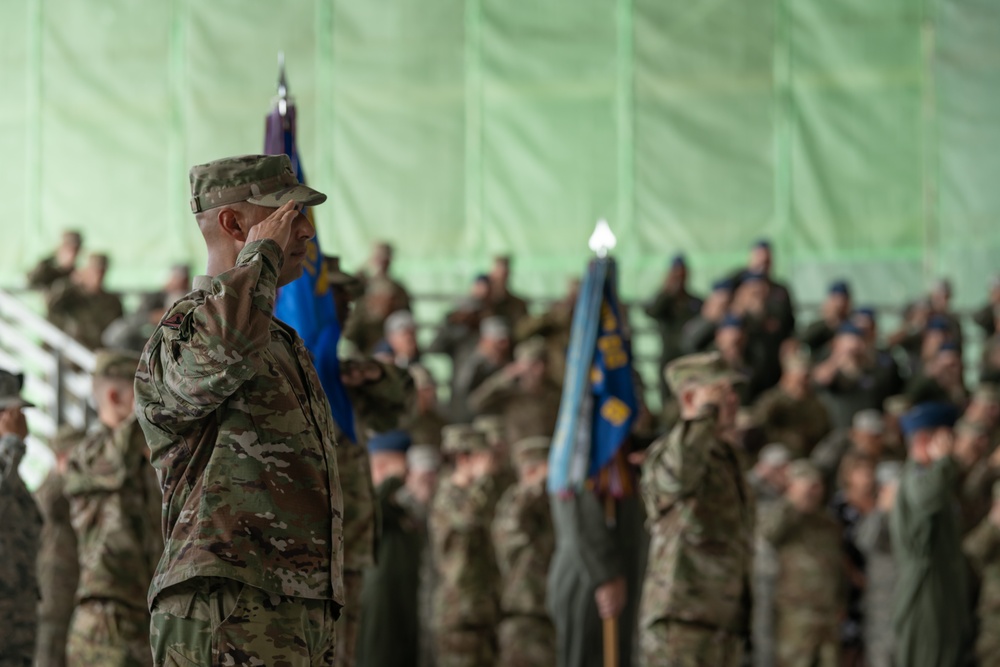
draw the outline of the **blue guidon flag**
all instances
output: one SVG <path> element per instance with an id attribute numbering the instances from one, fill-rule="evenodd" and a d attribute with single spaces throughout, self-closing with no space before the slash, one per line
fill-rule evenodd
<path id="1" fill-rule="evenodd" d="M 329 284 L 318 239 L 310 240 L 302 276 L 280 289 L 275 307 L 274 316 L 296 329 L 312 356 L 317 372 L 330 404 L 333 418 L 343 434 L 353 442 L 357 442 L 352 406 L 341 378 L 337 349 L 342 330 L 337 318 L 332 289 Z M 279 99 L 266 120 L 264 154 L 288 154 L 299 181 L 305 183 L 304 173 L 298 155 L 295 137 L 295 105 L 287 99 L 284 72 L 282 65 L 279 84 Z M 312 220 L 312 211 L 308 209 L 307 214 Z"/>
<path id="2" fill-rule="evenodd" d="M 598 258 L 591 261 L 584 279 L 574 311 L 563 392 L 549 463 L 548 490 L 550 494 L 563 495 L 578 492 L 590 482 L 614 497 L 630 495 L 630 477 L 622 452 L 638 410 L 638 402 L 632 372 L 632 356 L 630 342 L 625 335 L 617 293 L 616 266 L 612 258 Z"/>

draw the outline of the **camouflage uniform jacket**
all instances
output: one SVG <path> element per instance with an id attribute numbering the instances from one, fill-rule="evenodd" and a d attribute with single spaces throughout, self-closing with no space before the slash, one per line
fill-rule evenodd
<path id="1" fill-rule="evenodd" d="M 489 378 L 471 393 L 468 399 L 468 406 L 477 414 L 499 414 L 503 417 L 505 438 L 511 444 L 532 436 L 550 436 L 554 433 L 562 394 L 561 389 L 547 378 L 536 390 L 529 392 L 522 388 L 517 380 L 509 377 L 504 370 L 500 370 Z"/>
<path id="2" fill-rule="evenodd" d="M 504 616 L 528 616 L 548 618 L 546 607 L 546 591 L 548 570 L 555 548 L 555 537 L 548 498 L 544 482 L 530 486 L 517 484 L 506 490 L 498 505 L 492 527 L 492 534 L 501 581 L 500 605 Z"/>
<path id="3" fill-rule="evenodd" d="M 987 518 L 964 539 L 963 549 L 973 569 L 980 580 L 980 591 L 977 610 L 979 625 L 979 634 L 976 647 L 978 656 L 983 666 L 1000 664 L 1000 528 Z"/>
<path id="4" fill-rule="evenodd" d="M 677 620 L 742 634 L 747 631 L 749 619 L 754 513 L 753 503 L 738 456 L 733 447 L 714 436 L 715 422 L 713 417 L 679 423 L 670 433 L 653 444 L 643 465 L 640 489 L 646 507 L 651 540 L 640 614 L 642 628 L 666 620 Z"/>
<path id="5" fill-rule="evenodd" d="M 213 278 L 197 277 L 193 291 L 169 310 L 146 347 L 136 377 L 137 414 L 148 441 L 163 492 L 166 550 L 150 589 L 150 602 L 166 587 L 194 577 L 225 577 L 277 594 L 342 602 L 343 506 L 335 452 L 335 428 L 330 409 L 307 350 L 293 329 L 273 319 L 277 275 L 284 256 L 275 241 L 263 240 L 245 245 L 234 268 Z"/>
<path id="6" fill-rule="evenodd" d="M 844 608 L 846 590 L 844 576 L 841 530 L 836 520 L 823 511 L 806 514 L 801 513 L 785 500 L 781 500 L 763 514 L 760 532 L 777 549 L 779 569 L 774 598 L 776 607 L 799 614 L 834 619 Z"/>
<path id="7" fill-rule="evenodd" d="M 65 491 L 70 503 L 70 516 L 77 539 L 80 570 L 76 600 L 98 599 L 112 600 L 144 612 L 147 591 L 163 549 L 160 525 L 162 499 L 154 473 L 146 458 L 146 443 L 136 419 L 132 417 L 113 430 L 103 426 L 72 450 L 66 475 Z"/>
<path id="8" fill-rule="evenodd" d="M 437 572 L 437 586 L 434 596 L 434 611 L 435 627 L 439 630 L 467 628 L 493 628 L 498 620 L 498 573 L 490 536 L 491 516 L 490 508 L 495 499 L 490 478 L 486 477 L 466 487 L 459 487 L 448 479 L 442 480 L 433 499 L 429 519 L 429 529 L 433 559 Z"/>
<path id="9" fill-rule="evenodd" d="M 71 523 L 69 502 L 64 493 L 64 476 L 52 469 L 36 493 L 36 500 L 44 518 L 38 556 L 38 573 L 41 590 L 41 600 L 39 606 L 39 621 L 50 621 L 67 627 L 74 607 L 74 597 L 78 582 L 79 572 L 76 537 Z M 158 522 L 154 527 L 158 532 Z"/>
<path id="10" fill-rule="evenodd" d="M 28 287 L 32 289 L 48 289 L 61 280 L 69 278 L 73 271 L 71 268 L 67 269 L 58 264 L 55 256 L 50 256 L 40 261 L 27 275 Z"/>
<path id="11" fill-rule="evenodd" d="M 345 570 L 359 572 L 374 565 L 380 527 L 380 519 L 370 472 L 369 460 L 364 433 L 368 431 L 380 432 L 395 429 L 405 413 L 412 396 L 412 378 L 407 372 L 387 364 L 376 362 L 382 370 L 382 377 L 377 381 L 347 389 L 356 417 L 356 432 L 360 440 L 358 444 L 351 443 L 338 427 L 336 455 L 343 499 L 343 528 L 344 542 L 343 565 Z"/>
<path id="12" fill-rule="evenodd" d="M 109 325 L 123 316 L 122 300 L 116 295 L 104 291 L 94 294 L 83 290 L 70 279 L 65 279 L 56 283 L 47 297 L 48 307 L 48 316 L 51 322 L 91 350 L 102 347 L 102 334 Z"/>
<path id="13" fill-rule="evenodd" d="M 25 445 L 18 437 L 7 435 L 0 438 L 0 515 L 3 519 L 3 527 L 0 531 L 0 619 L 5 623 L 13 623 L 14 627 L 4 627 L 0 632 L 0 656 L 15 658 L 13 652 L 24 648 L 29 651 L 33 648 L 38 586 L 35 565 L 42 519 L 33 499 L 17 472 L 17 467 L 25 452 Z"/>

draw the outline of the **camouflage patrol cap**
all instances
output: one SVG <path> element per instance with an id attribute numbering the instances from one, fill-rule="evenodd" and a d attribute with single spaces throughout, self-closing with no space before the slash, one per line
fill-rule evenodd
<path id="1" fill-rule="evenodd" d="M 34 407 L 34 405 L 24 400 L 20 396 L 20 392 L 23 386 L 24 380 L 23 374 L 15 374 L 0 368 L 0 410 L 4 410 L 12 407 Z"/>
<path id="2" fill-rule="evenodd" d="M 462 453 L 489 450 L 489 445 L 484 434 L 478 431 L 468 424 L 453 424 L 445 426 L 442 430 L 442 452 L 449 454 Z"/>
<path id="3" fill-rule="evenodd" d="M 110 350 L 106 349 L 97 351 L 95 355 L 95 364 L 92 374 L 94 378 L 101 378 L 134 380 L 140 357 L 139 353 L 126 350 Z"/>
<path id="4" fill-rule="evenodd" d="M 326 199 L 325 195 L 299 182 L 287 155 L 246 155 L 220 159 L 209 163 L 192 167 L 189 173 L 192 194 L 191 207 L 193 214 L 221 206 L 245 201 L 252 204 L 276 209 L 292 199 L 298 204 L 313 206 L 323 203 Z"/>
<path id="5" fill-rule="evenodd" d="M 790 479 L 797 479 L 802 478 L 811 479 L 815 481 L 822 481 L 822 475 L 819 469 L 811 462 L 805 459 L 800 459 L 791 462 L 788 466 L 786 475 Z"/>
<path id="6" fill-rule="evenodd" d="M 477 431 L 484 435 L 490 446 L 494 446 L 501 442 L 505 439 L 505 431 L 503 418 L 499 415 L 491 414 L 476 416 L 472 423 L 472 427 Z"/>
<path id="7" fill-rule="evenodd" d="M 664 377 L 673 392 L 678 392 L 681 387 L 689 383 L 703 385 L 721 381 L 740 382 L 747 380 L 744 375 L 731 369 L 718 352 L 709 352 L 686 355 L 668 364 L 664 370 Z"/>
<path id="8" fill-rule="evenodd" d="M 885 399 L 884 404 L 885 413 L 895 417 L 899 417 L 907 412 L 913 406 L 910 398 L 905 395 L 900 394 L 891 396 Z"/>
<path id="9" fill-rule="evenodd" d="M 63 424 L 49 440 L 47 444 L 51 451 L 56 455 L 64 453 L 69 451 L 79 443 L 86 435 L 85 431 L 76 428 L 68 424 Z"/>
<path id="10" fill-rule="evenodd" d="M 539 336 L 535 336 L 524 341 L 516 346 L 514 355 L 516 360 L 521 361 L 544 361 L 547 356 L 547 350 L 545 340 Z"/>
<path id="11" fill-rule="evenodd" d="M 518 467 L 542 462 L 547 460 L 550 447 L 551 439 L 544 436 L 535 436 L 523 439 L 514 444 L 512 448 L 512 457 L 514 464 Z"/>

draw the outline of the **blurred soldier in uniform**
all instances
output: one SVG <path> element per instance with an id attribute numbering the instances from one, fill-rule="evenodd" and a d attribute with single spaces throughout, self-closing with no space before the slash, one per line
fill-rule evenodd
<path id="1" fill-rule="evenodd" d="M 516 330 L 521 320 L 528 316 L 528 308 L 525 300 L 513 294 L 509 288 L 511 258 L 507 256 L 498 256 L 493 259 L 493 264 L 489 274 L 489 282 L 490 286 L 489 301 L 491 314 L 505 320 L 512 331 Z"/>
<path id="2" fill-rule="evenodd" d="M 411 443 L 410 436 L 403 431 L 396 430 L 374 435 L 368 442 L 371 472 L 382 523 L 377 556 L 373 565 L 365 570 L 358 639 L 356 666 L 361 667 L 416 667 L 419 653 L 418 596 L 421 564 L 420 559 L 424 533 L 422 521 L 410 515 L 400 496 L 403 491 L 407 474 L 407 452 Z"/>
<path id="3" fill-rule="evenodd" d="M 682 420 L 669 434 L 653 443 L 645 459 L 640 487 L 646 507 L 651 540 L 640 613 L 640 636 L 641 664 L 647 667 L 666 665 L 675 666 L 736 667 L 741 664 L 750 620 L 751 602 L 750 587 L 754 516 L 753 501 L 735 447 L 729 442 L 739 402 L 732 384 L 741 380 L 715 352 L 685 356 L 671 363 L 666 370 L 668 383 L 679 400 Z"/>
<path id="4" fill-rule="evenodd" d="M 579 278 L 572 278 L 565 296 L 551 305 L 547 311 L 539 316 L 532 316 L 522 319 L 514 333 L 517 341 L 525 341 L 534 337 L 541 337 L 544 341 L 547 352 L 547 362 L 550 379 L 561 388 L 566 370 L 566 358 L 568 350 L 573 316 L 581 285 Z"/>
<path id="5" fill-rule="evenodd" d="M 76 596 L 77 604 L 70 626 L 67 654 L 68 665 L 144 666 L 153 664 L 148 640 L 150 618 L 145 597 L 163 549 L 160 526 L 162 498 L 153 469 L 149 463 L 146 441 L 134 415 L 134 380 L 139 358 L 136 353 L 101 351 L 96 356 L 93 378 L 94 399 L 101 427 L 76 447 L 69 459 L 65 485 L 73 528 L 77 539 L 80 570 Z"/>
<path id="6" fill-rule="evenodd" d="M 824 491 L 821 473 L 808 461 L 798 460 L 788 466 L 789 485 L 783 500 L 762 517 L 761 533 L 777 550 L 779 569 L 775 593 L 776 667 L 839 667 L 839 619 L 844 606 L 844 579 L 840 548 L 840 529 L 837 523 L 823 508 Z"/>
<path id="7" fill-rule="evenodd" d="M 121 298 L 104 290 L 104 283 L 109 263 L 108 256 L 101 254 L 92 254 L 85 265 L 70 276 L 54 284 L 47 299 L 48 315 L 51 322 L 90 350 L 94 350 L 102 346 L 102 335 L 107 327 L 123 315 Z"/>
<path id="8" fill-rule="evenodd" d="M 362 355 L 370 355 L 375 351 L 377 346 L 384 338 L 384 327 L 386 319 L 396 310 L 394 306 L 394 293 L 390 284 L 383 281 L 376 281 L 369 285 L 362 302 L 351 314 L 343 328 L 343 335 L 345 339 L 351 341 Z"/>
<path id="9" fill-rule="evenodd" d="M 344 537 L 343 570 L 345 605 L 336 624 L 337 640 L 335 665 L 354 667 L 361 620 L 364 571 L 376 565 L 375 552 L 378 533 L 376 495 L 369 468 L 369 456 L 365 445 L 366 433 L 396 430 L 409 402 L 411 375 L 391 364 L 353 355 L 340 361 L 340 373 L 353 409 L 357 442 L 353 442 L 335 421 L 337 442 L 336 455 L 344 506 L 342 525 Z M 338 257 L 325 257 L 327 278 L 332 290 L 338 321 L 346 321 L 359 290 L 360 279 L 341 271 Z"/>
<path id="10" fill-rule="evenodd" d="M 460 301 L 455 308 L 447 313 L 434 338 L 426 351 L 431 353 L 448 355 L 452 363 L 452 378 L 454 378 L 454 372 L 474 350 L 478 341 L 481 321 L 490 315 L 489 295 L 490 291 L 490 283 L 488 275 L 480 274 L 474 278 L 469 295 Z"/>
<path id="11" fill-rule="evenodd" d="M 457 422 L 470 421 L 476 412 L 469 404 L 469 398 L 473 391 L 501 369 L 510 361 L 511 341 L 511 332 L 509 324 L 503 319 L 498 317 L 489 317 L 481 322 L 479 340 L 474 351 L 465 358 L 460 365 L 455 368 L 450 407 L 450 417 Z"/>
<path id="12" fill-rule="evenodd" d="M 167 309 L 190 291 L 191 276 L 189 267 L 185 264 L 178 264 L 171 267 L 167 280 L 162 289 L 144 294 L 135 312 L 127 314 L 110 324 L 102 335 L 103 347 L 115 349 L 127 349 L 141 351 Z"/>
<path id="13" fill-rule="evenodd" d="M 778 559 L 774 546 L 758 532 L 755 536 L 753 567 L 753 592 L 751 625 L 754 667 L 774 667 L 775 638 L 774 623 L 774 591 L 779 571 Z M 771 443 L 761 449 L 757 462 L 747 475 L 748 482 L 754 493 L 756 504 L 756 518 L 759 524 L 762 517 L 773 510 L 774 504 L 782 502 L 788 484 L 787 472 L 791 457 L 788 448 L 779 443 Z"/>
<path id="14" fill-rule="evenodd" d="M 963 549 L 975 573 L 979 579 L 980 589 L 977 609 L 978 621 L 978 638 L 974 647 L 979 667 L 1000 667 L 1000 481 L 993 486 L 993 505 L 987 516 L 973 532 L 964 539 Z"/>
<path id="15" fill-rule="evenodd" d="M 892 548 L 897 560 L 898 578 L 894 601 L 894 624 L 897 642 L 895 656 L 897 664 L 909 667 L 958 667 L 964 664 L 972 632 L 966 577 L 966 565 L 961 552 L 959 521 L 955 506 L 955 489 L 959 472 L 952 455 L 953 439 L 951 428 L 957 419 L 957 411 L 948 403 L 923 403 L 916 406 L 903 416 L 902 424 L 909 448 L 909 458 L 904 466 L 890 520 Z"/>
<path id="16" fill-rule="evenodd" d="M 439 410 L 438 404 L 437 385 L 435 379 L 425 367 L 416 364 L 407 369 L 413 378 L 416 392 L 416 398 L 409 417 L 405 423 L 405 428 L 410 434 L 415 445 L 431 445 L 440 450 L 442 428 L 449 423 Z"/>
<path id="17" fill-rule="evenodd" d="M 412 306 L 409 294 L 405 286 L 391 275 L 391 269 L 394 256 L 394 247 L 388 242 L 381 241 L 374 244 L 371 256 L 368 263 L 368 268 L 360 270 L 357 275 L 365 294 L 373 285 L 380 284 L 386 285 L 391 295 L 393 310 L 410 310 Z"/>
<path id="18" fill-rule="evenodd" d="M 405 485 L 396 496 L 397 501 L 420 528 L 421 540 L 419 552 L 420 570 L 418 595 L 419 653 L 417 664 L 421 667 L 435 667 L 432 616 L 433 614 L 433 597 L 436 586 L 436 576 L 428 536 L 428 515 L 431 502 L 438 484 L 438 476 L 441 463 L 440 447 L 429 445 L 415 444 L 407 450 L 406 458 L 407 470 Z"/>
<path id="19" fill-rule="evenodd" d="M 490 507 L 491 511 L 495 510 L 497 503 L 504 492 L 517 482 L 517 474 L 511 457 L 510 442 L 502 417 L 494 414 L 486 414 L 475 417 L 472 424 L 473 429 L 483 434 L 492 452 L 493 457 L 492 470 L 492 490 L 493 494 Z"/>
<path id="20" fill-rule="evenodd" d="M 646 315 L 657 323 L 661 339 L 661 353 L 658 368 L 663 369 L 667 364 L 683 354 L 681 335 L 684 326 L 701 312 L 703 301 L 688 291 L 688 271 L 685 257 L 679 254 L 673 258 L 661 288 L 644 309 Z M 661 372 L 660 389 L 662 402 L 666 403 L 670 396 L 669 389 Z"/>
<path id="21" fill-rule="evenodd" d="M 502 617 L 497 632 L 500 652 L 496 667 L 548 667 L 556 664 L 554 627 L 545 608 L 546 580 L 555 545 L 546 484 L 550 438 L 537 436 L 514 443 L 513 458 L 518 471 L 518 482 L 504 493 L 498 505 L 492 527 L 492 535 L 501 581 L 500 607 Z"/>
<path id="22" fill-rule="evenodd" d="M 146 347 L 136 378 L 137 410 L 164 493 L 163 526 L 167 544 L 149 592 L 152 620 L 151 640 L 155 664 L 331 665 L 335 652 L 334 622 L 343 606 L 344 509 L 337 465 L 336 429 L 330 407 L 307 350 L 295 331 L 272 317 L 277 288 L 301 276 L 314 229 L 301 208 L 321 204 L 326 196 L 298 182 L 286 155 L 224 158 L 191 169 L 192 208 L 208 249 L 208 274 L 194 279 L 193 291 L 170 309 Z"/>
<path id="23" fill-rule="evenodd" d="M 469 395 L 468 404 L 471 410 L 476 413 L 498 414 L 502 416 L 505 433 L 509 442 L 515 442 L 531 436 L 551 436 L 554 431 L 561 398 L 561 390 L 549 377 L 547 351 L 544 340 L 540 338 L 533 338 L 519 344 L 515 349 L 514 361 L 490 377 Z"/>
<path id="24" fill-rule="evenodd" d="M 34 655 L 37 625 L 37 604 L 39 592 L 36 569 L 42 518 L 34 501 L 19 475 L 17 469 L 26 451 L 25 440 L 29 432 L 21 408 L 33 407 L 19 397 L 24 377 L 0 369 L 0 516 L 4 519 L 0 533 L 0 667 L 30 667 Z"/>
<path id="25" fill-rule="evenodd" d="M 987 303 L 975 311 L 973 315 L 973 320 L 982 330 L 985 337 L 989 338 L 996 334 L 1000 323 L 1000 275 L 996 275 L 991 280 L 989 286 L 989 295 Z"/>
<path id="26" fill-rule="evenodd" d="M 878 410 L 868 409 L 857 412 L 852 419 L 852 427 L 848 429 L 839 429 L 831 433 L 818 444 L 811 454 L 810 459 L 822 473 L 827 494 L 832 494 L 836 489 L 837 477 L 843 460 L 850 452 L 872 458 L 876 463 L 885 457 L 884 433 L 885 429 L 884 418 Z"/>
<path id="27" fill-rule="evenodd" d="M 420 585 L 417 591 L 417 618 L 420 624 L 419 654 L 417 664 L 421 667 L 434 667 L 434 629 L 432 621 L 434 606 L 434 592 L 437 587 L 436 571 L 427 532 L 427 516 L 438 481 L 438 472 L 441 467 L 441 449 L 432 445 L 415 444 L 406 451 L 406 483 L 396 496 L 397 501 L 420 528 Z"/>
<path id="28" fill-rule="evenodd" d="M 417 325 L 411 312 L 402 310 L 393 312 L 386 320 L 384 327 L 385 336 L 384 341 L 377 346 L 374 354 L 377 359 L 393 364 L 400 368 L 407 368 L 420 362 L 421 356 L 416 336 Z"/>
<path id="29" fill-rule="evenodd" d="M 492 521 L 491 502 L 494 496 L 492 477 L 493 455 L 483 434 L 466 425 L 448 425 L 443 434 L 443 452 L 454 457 L 454 469 L 450 476 L 441 481 L 431 507 L 429 527 L 433 558 L 438 577 L 434 600 L 434 627 L 437 664 L 441 667 L 481 667 L 493 664 L 496 657 L 496 625 L 498 621 L 498 574 L 490 536 L 490 526 Z"/>
<path id="30" fill-rule="evenodd" d="M 803 344 L 807 346 L 814 359 L 824 356 L 841 325 L 848 321 L 852 311 L 850 286 L 845 280 L 837 280 L 830 285 L 827 296 L 821 307 L 821 319 L 809 325 L 800 337 Z"/>
<path id="31" fill-rule="evenodd" d="M 69 502 L 64 493 L 65 480 L 69 457 L 74 447 L 85 438 L 85 433 L 65 424 L 48 443 L 55 457 L 55 464 L 34 495 L 44 520 L 39 549 L 37 568 L 41 594 L 38 609 L 39 622 L 35 661 L 38 666 L 63 667 L 66 663 L 66 650 L 69 627 L 75 604 L 75 593 L 78 585 L 79 567 L 76 536 L 71 522 Z"/>
<path id="32" fill-rule="evenodd" d="M 813 449 L 832 428 L 827 410 L 812 389 L 810 382 L 810 363 L 802 353 L 790 353 L 782 356 L 782 375 L 778 385 L 761 395 L 752 409 L 755 424 L 763 430 L 764 438 L 769 442 L 780 442 L 788 446 L 794 458 L 808 457 Z"/>
<path id="33" fill-rule="evenodd" d="M 879 489 L 876 508 L 861 519 L 857 525 L 855 542 L 865 558 L 865 585 L 862 603 L 865 645 L 865 667 L 892 667 L 894 663 L 892 658 L 895 645 L 892 618 L 892 604 L 897 576 L 895 560 L 893 556 L 889 531 L 889 516 L 894 504 L 902 464 L 896 461 L 886 461 L 879 464 L 875 470 Z"/>
<path id="34" fill-rule="evenodd" d="M 82 245 L 82 236 L 78 231 L 68 230 L 62 233 L 61 241 L 54 254 L 41 260 L 27 275 L 28 288 L 33 289 L 48 290 L 56 283 L 71 276 L 75 269 Z"/>

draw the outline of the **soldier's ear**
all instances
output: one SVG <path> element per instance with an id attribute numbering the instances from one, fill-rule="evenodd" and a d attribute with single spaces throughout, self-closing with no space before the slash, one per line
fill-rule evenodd
<path id="1" fill-rule="evenodd" d="M 217 214 L 217 223 L 224 234 L 236 241 L 241 243 L 245 243 L 249 226 L 243 216 L 237 210 L 227 207 L 221 207 Z"/>

